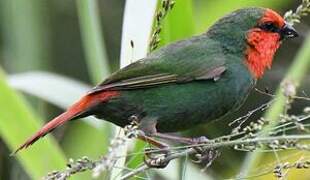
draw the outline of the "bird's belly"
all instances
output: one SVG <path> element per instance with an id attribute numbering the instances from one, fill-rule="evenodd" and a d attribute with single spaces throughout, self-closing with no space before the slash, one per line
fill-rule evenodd
<path id="1" fill-rule="evenodd" d="M 181 84 L 170 84 L 152 88 L 136 90 L 123 91 L 120 97 L 113 99 L 102 107 L 101 112 L 104 116 L 105 119 L 121 126 L 128 124 L 128 118 L 133 115 L 137 115 L 142 118 L 143 121 L 147 121 L 148 119 L 157 120 L 157 125 L 156 127 L 159 132 L 172 132 L 180 130 L 184 130 L 199 124 L 208 122 L 217 119 L 234 110 L 242 103 L 252 86 L 251 81 L 236 81 L 228 79 L 221 79 L 217 82 L 209 81 L 200 81 Z"/>
<path id="2" fill-rule="evenodd" d="M 221 85 L 221 83 L 207 82 L 200 82 L 196 84 L 185 85 L 170 93 L 165 96 L 166 98 L 162 100 L 163 105 L 159 104 L 158 106 L 162 108 L 156 108 L 151 112 L 155 114 L 162 114 L 158 119 L 157 130 L 163 132 L 171 132 L 180 130 L 184 130 L 189 128 L 200 124 L 209 122 L 221 118 L 225 115 L 237 109 L 247 96 L 250 86 L 245 87 L 240 90 L 236 90 L 226 82 Z"/>

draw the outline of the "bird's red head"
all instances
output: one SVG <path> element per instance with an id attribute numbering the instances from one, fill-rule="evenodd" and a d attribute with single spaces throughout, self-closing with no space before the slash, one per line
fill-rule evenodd
<path id="1" fill-rule="evenodd" d="M 266 68 L 270 68 L 272 63 L 273 57 L 276 51 L 280 47 L 281 41 L 285 38 L 290 38 L 298 36 L 296 32 L 289 24 L 288 26 L 285 21 L 279 14 L 274 11 L 270 9 L 266 9 L 262 16 L 259 20 L 256 27 L 252 28 L 247 34 L 247 38 L 246 63 L 248 67 L 251 72 L 255 77 L 255 78 L 259 78 L 263 75 Z"/>

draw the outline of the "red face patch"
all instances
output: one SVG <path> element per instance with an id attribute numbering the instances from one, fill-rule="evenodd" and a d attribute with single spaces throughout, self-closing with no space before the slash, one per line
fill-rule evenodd
<path id="1" fill-rule="evenodd" d="M 263 76 L 265 69 L 271 67 L 273 58 L 276 51 L 280 45 L 280 34 L 276 32 L 271 32 L 265 31 L 257 27 L 250 30 L 247 35 L 247 42 L 248 46 L 246 52 L 246 63 L 249 69 L 255 78 L 259 78 Z M 263 17 L 259 20 L 258 25 L 266 23 L 272 23 L 279 28 L 284 27 L 285 23 L 284 19 L 277 13 L 269 9 L 267 9 Z"/>
<path id="2" fill-rule="evenodd" d="M 281 16 L 277 13 L 274 11 L 270 9 L 267 9 L 264 14 L 262 18 L 259 20 L 259 24 L 270 22 L 274 23 L 276 25 L 280 28 L 284 26 L 285 25 L 285 21 L 282 16 Z"/>

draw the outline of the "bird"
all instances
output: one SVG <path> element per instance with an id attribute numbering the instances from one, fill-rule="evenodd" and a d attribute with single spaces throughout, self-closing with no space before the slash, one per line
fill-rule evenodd
<path id="1" fill-rule="evenodd" d="M 205 33 L 169 44 L 150 53 L 145 57 L 115 72 L 88 92 L 64 112 L 50 121 L 18 148 L 15 152 L 28 147 L 56 128 L 71 120 L 92 116 L 111 122 L 121 127 L 129 125 L 133 119 L 138 120 L 138 128 L 148 137 L 164 137 L 172 139 L 177 139 L 166 134 L 170 132 L 177 132 L 220 119 L 239 109 L 256 83 L 264 74 L 265 70 L 271 68 L 273 57 L 283 41 L 298 36 L 296 30 L 275 11 L 269 8 L 255 7 L 249 7 L 236 10 L 219 19 Z"/>

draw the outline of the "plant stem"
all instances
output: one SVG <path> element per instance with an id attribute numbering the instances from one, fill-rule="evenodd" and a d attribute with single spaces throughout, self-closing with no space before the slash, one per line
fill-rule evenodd
<path id="1" fill-rule="evenodd" d="M 77 0 L 77 5 L 80 25 L 81 33 L 82 38 L 86 56 L 86 60 L 91 79 L 93 83 L 97 83 L 101 81 L 110 74 L 110 69 L 108 64 L 108 60 L 105 47 L 104 40 L 102 34 L 101 24 L 100 22 L 98 8 L 97 0 Z"/>
<path id="2" fill-rule="evenodd" d="M 207 149 L 215 149 L 223 147 L 229 147 L 240 144 L 255 143 L 265 143 L 272 142 L 276 140 L 308 140 L 310 139 L 310 135 L 286 135 L 288 136 L 284 136 L 264 137 L 259 137 L 251 139 L 240 139 L 229 141 L 220 142 L 207 144 L 200 144 L 188 146 L 187 149 L 184 145 L 184 150 L 181 150 L 171 154 L 166 157 L 163 161 L 168 163 L 172 160 L 191 155 L 196 153 L 196 151 L 194 147 L 203 147 Z M 127 179 L 136 175 L 148 169 L 150 169 L 151 168 L 144 164 L 139 167 L 134 170 L 133 170 L 121 177 L 121 179 Z M 248 176 L 243 176 L 246 177 Z"/>
<path id="3" fill-rule="evenodd" d="M 6 81 L 6 77 L 4 73 L 0 67 L 0 87 L 1 91 L 0 96 L 0 136 L 3 141 L 12 152 L 25 140 L 25 137 L 28 137 L 40 127 L 42 123 L 42 120 L 38 119 L 36 115 L 32 110 L 29 105 L 21 95 L 17 93 L 10 87 Z M 52 136 L 47 136 L 44 140 L 39 143 L 37 143 L 35 147 L 30 148 L 25 151 L 20 152 L 14 156 L 18 161 L 28 175 L 30 179 L 41 179 L 42 176 L 51 171 L 55 169 L 63 168 L 66 163 L 66 158 L 63 152 L 56 141 Z M 6 156 L 9 154 L 3 154 Z"/>

